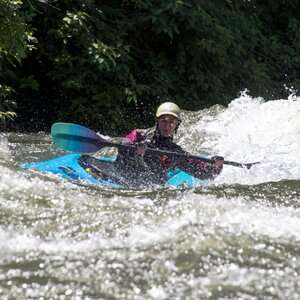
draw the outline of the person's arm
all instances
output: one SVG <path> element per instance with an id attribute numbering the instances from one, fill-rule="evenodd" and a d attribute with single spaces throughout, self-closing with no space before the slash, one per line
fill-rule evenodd
<path id="1" fill-rule="evenodd" d="M 161 166 L 166 169 L 173 168 L 177 167 L 198 178 L 203 179 L 212 179 L 216 177 L 216 176 L 220 174 L 223 168 L 224 158 L 220 156 L 215 156 L 211 158 L 213 162 L 212 163 L 199 160 L 187 159 L 182 158 L 176 159 L 172 159 L 165 155 L 160 157 Z"/>
<path id="2" fill-rule="evenodd" d="M 211 163 L 198 160 L 187 160 L 181 164 L 181 168 L 182 168 L 189 173 L 194 176 L 201 179 L 213 179 L 218 175 L 220 174 L 223 168 L 224 158 L 220 156 L 215 156 L 211 158 L 213 162 Z"/>
<path id="3" fill-rule="evenodd" d="M 119 150 L 118 154 L 118 158 L 123 160 L 124 159 L 132 158 L 136 156 L 138 157 L 142 157 L 143 156 L 145 151 L 145 147 L 143 145 L 139 146 L 139 142 L 140 143 L 143 141 L 144 137 L 140 131 L 136 129 L 135 129 L 130 132 L 124 137 L 120 138 L 118 138 L 118 142 L 122 144 L 123 145 L 134 145 L 138 146 L 136 148 L 120 149 Z"/>

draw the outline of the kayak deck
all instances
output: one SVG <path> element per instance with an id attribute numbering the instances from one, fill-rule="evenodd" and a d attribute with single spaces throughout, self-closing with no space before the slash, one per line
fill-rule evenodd
<path id="1" fill-rule="evenodd" d="M 96 159 L 100 164 L 96 166 L 88 163 L 88 160 L 82 159 L 88 155 L 74 154 L 68 154 L 48 160 L 39 162 L 26 163 L 21 166 L 25 169 L 38 171 L 44 173 L 54 174 L 71 181 L 84 181 L 91 184 L 112 188 L 122 189 L 131 187 L 126 183 L 126 179 L 119 176 L 118 172 L 113 167 L 113 162 L 115 158 L 110 156 L 105 156 L 98 158 L 90 157 L 94 160 Z M 182 186 L 191 187 L 206 186 L 209 182 L 206 180 L 201 180 L 177 168 L 176 169 L 167 171 L 167 179 L 164 186 L 177 188 Z"/>

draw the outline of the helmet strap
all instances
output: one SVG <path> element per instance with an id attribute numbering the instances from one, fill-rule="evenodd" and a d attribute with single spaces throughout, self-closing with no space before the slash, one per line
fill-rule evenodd
<path id="1" fill-rule="evenodd" d="M 178 119 L 178 123 L 175 129 L 175 134 L 176 134 L 179 127 L 181 123 L 181 121 L 182 120 Z"/>

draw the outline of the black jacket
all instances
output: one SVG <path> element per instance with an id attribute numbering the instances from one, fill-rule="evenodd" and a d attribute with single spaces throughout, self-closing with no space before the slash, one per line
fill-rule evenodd
<path id="1" fill-rule="evenodd" d="M 221 169 L 216 169 L 214 165 L 197 160 L 169 157 L 165 155 L 149 153 L 147 150 L 143 158 L 139 156 L 135 153 L 135 148 L 129 148 L 131 149 L 119 150 L 116 163 L 124 173 L 125 170 L 127 176 L 131 178 L 146 176 L 155 183 L 160 184 L 165 182 L 167 171 L 171 168 L 178 167 L 201 179 L 212 179 L 221 172 Z M 165 138 L 160 135 L 157 128 L 150 129 L 136 129 L 132 131 L 124 138 L 118 141 L 125 145 L 131 145 L 142 144 L 149 148 L 164 150 L 180 153 L 186 153 L 181 147 L 174 142 L 172 137 L 168 138 Z"/>

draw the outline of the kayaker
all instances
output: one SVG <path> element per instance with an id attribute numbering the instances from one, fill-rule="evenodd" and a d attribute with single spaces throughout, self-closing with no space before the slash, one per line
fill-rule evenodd
<path id="1" fill-rule="evenodd" d="M 177 104 L 170 102 L 165 102 L 160 105 L 156 112 L 156 123 L 154 128 L 148 129 L 134 129 L 125 137 L 118 141 L 124 144 L 136 145 L 136 149 L 119 150 L 116 163 L 120 170 L 125 171 L 126 175 L 129 179 L 139 178 L 146 174 L 140 175 L 146 172 L 149 180 L 155 183 L 159 184 L 164 183 L 167 169 L 178 167 L 201 179 L 212 179 L 222 171 L 224 158 L 219 156 L 212 157 L 213 163 L 209 163 L 198 160 L 193 160 L 185 158 L 171 158 L 165 155 L 157 155 L 147 152 L 147 148 L 153 148 L 181 153 L 188 153 L 173 141 L 173 139 L 181 122 L 181 111 Z"/>

